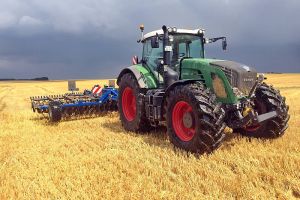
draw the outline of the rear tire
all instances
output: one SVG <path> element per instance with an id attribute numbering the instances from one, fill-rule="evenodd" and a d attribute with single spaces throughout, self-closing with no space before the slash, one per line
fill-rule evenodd
<path id="1" fill-rule="evenodd" d="M 140 90 L 138 83 L 135 77 L 131 73 L 127 73 L 122 76 L 119 83 L 118 107 L 120 115 L 120 119 L 125 130 L 137 132 L 149 130 L 150 124 L 146 116 L 144 100 L 144 94 Z"/>
<path id="2" fill-rule="evenodd" d="M 49 113 L 48 111 L 49 116 L 49 120 L 52 122 L 59 122 L 61 120 L 62 116 L 62 112 L 61 103 L 57 101 L 53 101 L 49 103 Z"/>
<path id="3" fill-rule="evenodd" d="M 278 109 L 282 109 L 282 114 L 274 118 L 259 125 L 251 125 L 239 130 L 242 135 L 259 138 L 276 138 L 282 136 L 285 132 L 288 127 L 288 123 L 290 116 L 288 113 L 289 108 L 285 102 L 285 97 L 282 97 L 279 91 L 270 86 L 264 83 L 259 87 L 257 89 L 255 95 L 256 95 L 255 104 L 255 110 L 260 114 L 264 114 L 264 113 L 273 111 Z"/>
<path id="4" fill-rule="evenodd" d="M 175 146 L 190 152 L 202 154 L 211 152 L 219 147 L 225 135 L 224 132 L 226 125 L 223 120 L 224 118 L 224 110 L 217 106 L 215 100 L 215 95 L 213 94 L 200 83 L 195 83 L 193 84 L 181 85 L 174 88 L 167 96 L 167 124 L 169 139 Z"/>

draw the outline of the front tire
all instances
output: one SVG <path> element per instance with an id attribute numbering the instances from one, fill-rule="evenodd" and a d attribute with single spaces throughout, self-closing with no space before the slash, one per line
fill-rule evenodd
<path id="1" fill-rule="evenodd" d="M 134 76 L 130 72 L 122 76 L 119 83 L 118 109 L 120 114 L 120 119 L 125 130 L 137 132 L 149 130 L 150 126 L 146 116 L 143 93 L 141 93 L 138 83 Z"/>
<path id="2" fill-rule="evenodd" d="M 254 109 L 258 114 L 262 114 L 273 111 L 279 109 L 283 112 L 280 115 L 272 119 L 261 124 L 253 124 L 243 128 L 240 131 L 241 134 L 247 136 L 259 138 L 276 138 L 282 136 L 285 132 L 288 127 L 288 123 L 290 116 L 288 113 L 289 108 L 285 101 L 285 97 L 282 97 L 279 91 L 270 86 L 264 83 L 258 87 L 255 94 L 256 96 L 254 102 L 255 104 Z"/>
<path id="3" fill-rule="evenodd" d="M 175 146 L 190 152 L 202 154 L 211 152 L 219 147 L 225 135 L 224 130 L 226 126 L 223 120 L 224 118 L 224 111 L 216 105 L 215 96 L 208 90 L 200 83 L 195 83 L 193 84 L 181 85 L 174 88 L 167 96 L 167 126 L 169 138 L 174 145 Z"/>

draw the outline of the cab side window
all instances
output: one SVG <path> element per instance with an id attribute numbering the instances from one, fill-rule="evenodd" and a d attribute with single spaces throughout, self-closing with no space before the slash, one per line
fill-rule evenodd
<path id="1" fill-rule="evenodd" d="M 199 40 L 194 40 L 190 43 L 189 48 L 190 46 L 190 57 L 196 58 L 203 57 L 202 53 L 203 55 L 201 40 L 197 39 Z"/>
<path id="2" fill-rule="evenodd" d="M 148 39 L 144 42 L 143 53 L 143 59 L 144 61 L 147 65 L 149 67 L 155 72 L 157 72 L 157 68 L 158 64 L 163 58 L 163 47 L 161 40 L 159 43 L 159 48 L 152 48 L 151 45 L 151 41 L 152 40 Z"/>

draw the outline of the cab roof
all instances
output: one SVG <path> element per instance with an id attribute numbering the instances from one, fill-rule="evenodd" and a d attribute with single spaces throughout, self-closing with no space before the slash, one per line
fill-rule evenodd
<path id="1" fill-rule="evenodd" d="M 169 28 L 173 31 L 168 32 L 171 34 L 177 33 L 181 34 L 185 34 L 198 35 L 202 33 L 203 35 L 205 31 L 204 29 L 196 29 L 192 30 L 190 29 L 185 29 Z M 163 35 L 163 30 L 161 29 L 154 31 L 148 33 L 143 36 L 142 41 L 143 41 L 147 39 L 156 35 L 156 34 L 161 35 Z"/>

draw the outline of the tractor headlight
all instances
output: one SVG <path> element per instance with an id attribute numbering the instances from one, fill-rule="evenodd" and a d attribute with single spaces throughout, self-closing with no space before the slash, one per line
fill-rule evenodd
<path id="1" fill-rule="evenodd" d="M 258 73 L 258 78 L 257 78 L 260 83 L 264 81 L 265 77 L 266 76 L 262 73 L 260 73 L 259 75 Z"/>
<path id="2" fill-rule="evenodd" d="M 198 34 L 200 35 L 204 35 L 205 31 L 205 30 L 200 28 L 199 30 L 198 28 Z"/>
<path id="3" fill-rule="evenodd" d="M 169 33 L 173 32 L 177 32 L 177 28 L 175 27 L 168 27 L 168 32 L 171 32 Z"/>

